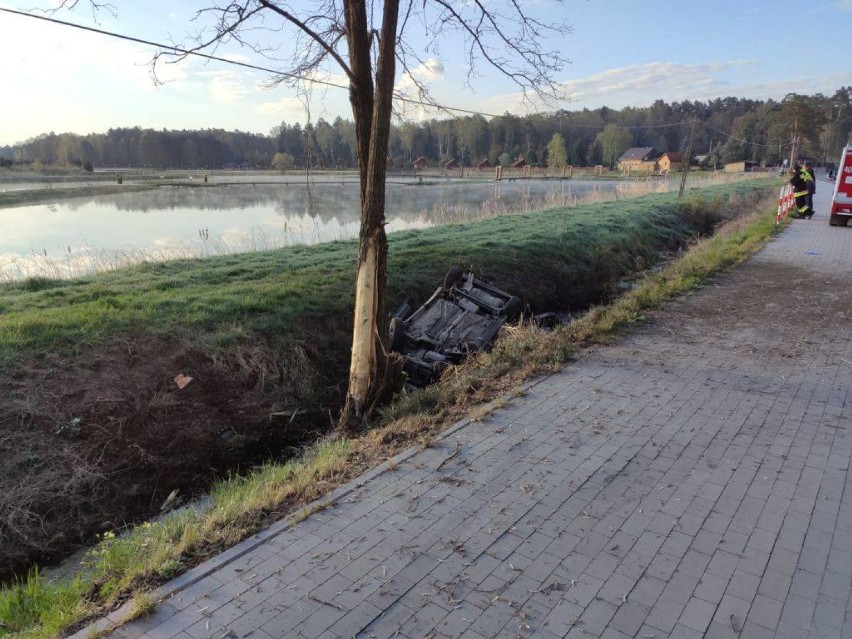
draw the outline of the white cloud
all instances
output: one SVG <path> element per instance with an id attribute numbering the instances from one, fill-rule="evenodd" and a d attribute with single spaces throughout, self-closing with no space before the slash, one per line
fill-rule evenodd
<path id="1" fill-rule="evenodd" d="M 256 107 L 256 111 L 265 115 L 273 115 L 284 118 L 292 114 L 297 114 L 300 119 L 304 117 L 305 108 L 305 104 L 303 100 L 297 97 L 285 97 L 275 101 L 262 103 Z"/>
<path id="2" fill-rule="evenodd" d="M 211 77 L 207 84 L 207 90 L 209 94 L 215 101 L 226 104 L 234 104 L 244 99 L 257 90 L 247 85 L 241 81 L 236 73 L 228 71 L 220 71 L 216 72 L 204 72 L 204 76 Z M 203 75 L 199 72 L 198 77 Z"/>
<path id="3" fill-rule="evenodd" d="M 806 93 L 831 92 L 838 86 L 852 82 L 852 72 L 827 75 L 814 75 L 804 78 L 791 78 L 774 82 L 761 81 L 762 66 L 752 61 L 737 60 L 702 64 L 682 64 L 670 62 L 655 62 L 611 69 L 588 77 L 563 82 L 560 87 L 569 98 L 562 104 L 568 109 L 604 107 L 621 108 L 628 106 L 646 106 L 659 99 L 669 102 L 687 100 L 705 100 L 732 95 L 754 99 L 781 98 L 789 92 Z M 510 112 L 520 114 L 554 107 L 517 93 L 488 98 L 479 106 L 483 111 L 494 113 Z"/>
<path id="4" fill-rule="evenodd" d="M 428 100 L 429 94 L 436 84 L 440 83 L 445 78 L 445 68 L 443 62 L 434 58 L 430 58 L 403 75 L 395 87 L 395 94 L 413 100 Z M 398 101 L 396 107 L 399 111 L 402 118 L 419 120 L 429 117 L 434 117 L 435 110 L 424 106 Z"/>
<path id="5" fill-rule="evenodd" d="M 395 87 L 396 92 L 402 94 L 412 97 L 416 96 L 419 92 L 421 87 L 429 88 L 429 85 L 443 80 L 445 69 L 443 63 L 439 60 L 434 58 L 430 58 L 408 72 L 404 73 L 402 77 Z"/>
<path id="6" fill-rule="evenodd" d="M 242 63 L 250 63 L 253 61 L 250 57 L 243 54 L 229 53 L 224 53 L 217 56 L 224 59 Z"/>

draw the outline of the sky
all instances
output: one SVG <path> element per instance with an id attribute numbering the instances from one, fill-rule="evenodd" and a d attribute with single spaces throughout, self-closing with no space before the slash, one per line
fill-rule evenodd
<path id="1" fill-rule="evenodd" d="M 572 33 L 544 41 L 544 49 L 559 51 L 570 62 L 556 78 L 565 96 L 558 103 L 532 106 L 541 110 L 647 106 L 659 98 L 667 102 L 734 96 L 761 99 L 782 99 L 788 92 L 831 95 L 842 86 L 852 85 L 848 35 L 852 26 L 852 0 L 709 0 L 526 0 L 521 4 L 540 20 L 571 24 Z M 278 124 L 352 117 L 346 90 L 315 87 L 308 96 L 287 85 L 270 86 L 268 74 L 223 63 L 196 59 L 158 65 L 155 83 L 150 62 L 155 48 L 0 12 L 0 145 L 13 144 L 46 132 L 86 134 L 123 126 L 180 129 L 218 128 L 268 133 Z M 447 34 L 437 50 L 429 50 L 415 75 L 441 104 L 490 114 L 527 113 L 531 108 L 508 78 L 481 64 L 471 81 L 458 34 Z M 92 12 L 88 0 L 80 0 L 73 10 L 61 9 L 53 17 L 157 42 L 186 43 L 203 23 L 192 19 L 205 0 L 112 0 L 113 11 Z M 272 64 L 253 51 L 229 42 L 215 52 L 223 58 L 265 66 Z M 0 0 L 1 7 L 34 13 L 55 7 L 59 0 Z M 293 35 L 282 30 L 255 34 L 264 46 L 279 48 L 285 60 Z M 414 22 L 407 33 L 410 42 L 426 52 L 422 26 Z M 435 117 L 434 113 L 408 107 L 402 111 L 405 118 Z M 345 85 L 340 69 L 329 68 L 321 77 Z M 398 74 L 397 86 L 401 91 L 412 85 L 411 79 Z M 490 0 L 495 7 L 506 0 Z"/>

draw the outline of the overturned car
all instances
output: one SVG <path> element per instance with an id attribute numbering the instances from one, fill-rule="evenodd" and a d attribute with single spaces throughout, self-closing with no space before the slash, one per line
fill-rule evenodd
<path id="1" fill-rule="evenodd" d="M 435 381 L 448 364 L 458 363 L 470 353 L 485 350 L 491 346 L 503 323 L 517 321 L 522 309 L 521 300 L 477 278 L 471 273 L 465 274 L 460 267 L 452 267 L 447 274 L 443 284 L 421 307 L 414 311 L 408 303 L 403 304 L 391 320 L 389 330 L 390 349 L 404 356 L 404 370 L 408 376 L 408 383 L 421 387 Z"/>

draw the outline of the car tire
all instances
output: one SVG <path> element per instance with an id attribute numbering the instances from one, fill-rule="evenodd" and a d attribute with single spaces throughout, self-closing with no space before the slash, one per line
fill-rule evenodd
<path id="1" fill-rule="evenodd" d="M 831 226 L 838 226 L 839 224 L 839 216 L 834 215 L 830 215 L 829 224 Z"/>
<path id="2" fill-rule="evenodd" d="M 404 343 L 406 334 L 406 328 L 404 323 L 398 316 L 391 319 L 389 326 L 389 350 L 393 352 L 400 352 Z"/>
<path id="3" fill-rule="evenodd" d="M 522 300 L 515 296 L 511 296 L 504 307 L 504 313 L 508 322 L 515 322 L 520 316 L 523 306 Z"/>
<path id="4" fill-rule="evenodd" d="M 444 279 L 443 286 L 444 290 L 448 290 L 452 288 L 461 278 L 463 276 L 463 272 L 461 268 L 457 266 L 452 266 L 448 271 Z"/>

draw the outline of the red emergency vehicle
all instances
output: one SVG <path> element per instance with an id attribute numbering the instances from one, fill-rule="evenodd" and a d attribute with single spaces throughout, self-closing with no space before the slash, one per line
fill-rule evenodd
<path id="1" fill-rule="evenodd" d="M 845 226 L 852 217 L 852 145 L 847 145 L 843 150 L 839 164 L 832 200 L 830 212 L 830 225 L 835 226 L 841 225 Z"/>

